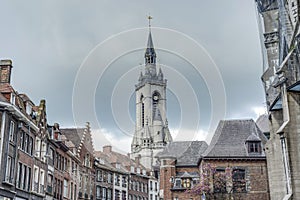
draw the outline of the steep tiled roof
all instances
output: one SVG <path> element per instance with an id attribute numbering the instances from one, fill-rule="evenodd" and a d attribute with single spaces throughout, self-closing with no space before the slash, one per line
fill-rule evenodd
<path id="1" fill-rule="evenodd" d="M 169 143 L 163 151 L 156 156 L 160 158 L 167 157 L 172 157 L 176 158 L 176 166 L 197 166 L 202 154 L 204 153 L 208 146 L 206 142 L 204 141 L 175 141 L 177 142 L 173 142 Z"/>
<path id="2" fill-rule="evenodd" d="M 0 92 L 3 93 L 9 93 L 14 92 L 14 90 L 12 86 L 8 83 L 1 83 L 0 86 Z"/>
<path id="3" fill-rule="evenodd" d="M 109 163 L 110 163 L 109 165 L 114 167 L 115 170 L 125 173 L 129 173 L 130 171 L 130 167 L 133 166 L 137 168 L 138 166 L 141 170 L 145 169 L 146 171 L 146 168 L 141 164 L 139 164 L 133 160 L 127 155 L 122 154 L 114 151 L 106 152 L 96 151 L 94 154 L 96 158 L 100 158 L 104 159 Z M 118 170 L 115 166 L 116 163 L 120 164 L 120 168 Z"/>
<path id="4" fill-rule="evenodd" d="M 61 133 L 66 136 L 66 138 L 71 141 L 72 141 L 72 142 L 75 146 L 77 148 L 79 147 L 84 134 L 85 128 L 66 128 L 64 129 L 60 129 Z"/>
<path id="5" fill-rule="evenodd" d="M 235 157 L 249 157 L 246 146 L 247 139 L 251 138 L 255 138 L 255 140 L 260 139 L 264 145 L 267 139 L 266 138 L 257 126 L 255 122 L 251 119 L 244 120 L 221 120 L 218 126 L 212 139 L 211 143 L 207 149 L 204 154 L 204 158 L 212 157 L 217 158 L 224 157 L 228 158 Z M 250 155 L 257 157 L 266 157 L 262 151 L 262 154 L 256 155 Z"/>

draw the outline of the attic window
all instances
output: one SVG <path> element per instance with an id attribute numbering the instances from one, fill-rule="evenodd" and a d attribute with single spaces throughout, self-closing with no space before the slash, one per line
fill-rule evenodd
<path id="1" fill-rule="evenodd" d="M 248 144 L 248 153 L 261 153 L 261 142 L 259 141 L 249 141 Z"/>
<path id="2" fill-rule="evenodd" d="M 116 163 L 116 168 L 119 169 L 121 168 L 120 163 Z"/>
<path id="3" fill-rule="evenodd" d="M 11 93 L 11 104 L 15 105 L 15 103 L 16 95 L 13 93 Z"/>
<path id="4" fill-rule="evenodd" d="M 29 116 L 32 112 L 32 107 L 27 101 L 26 108 L 26 112 Z"/>

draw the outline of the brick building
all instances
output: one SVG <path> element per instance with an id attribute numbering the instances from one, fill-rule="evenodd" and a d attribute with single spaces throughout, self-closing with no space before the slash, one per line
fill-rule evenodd
<path id="1" fill-rule="evenodd" d="M 224 198 L 227 196 L 240 199 L 269 199 L 269 191 L 268 182 L 267 165 L 265 153 L 263 149 L 267 139 L 253 120 L 221 120 L 216 130 L 209 146 L 203 155 L 200 166 L 200 170 L 205 164 L 209 164 L 215 168 L 216 173 L 230 173 L 224 180 L 224 184 L 221 186 L 213 183 L 212 190 L 216 198 Z"/>
<path id="2" fill-rule="evenodd" d="M 1 170 L 0 197 L 7 199 L 29 199 L 33 198 L 42 200 L 45 194 L 44 188 L 45 182 L 45 170 L 47 166 L 45 160 L 46 152 L 41 152 L 42 143 L 37 144 L 37 141 L 40 141 L 44 134 L 42 130 L 45 126 L 44 122 L 46 121 L 45 117 L 45 102 L 43 99 L 39 106 L 35 106 L 33 102 L 29 99 L 27 95 L 17 93 L 10 84 L 12 65 L 12 60 L 0 60 L 0 67 L 1 76 L 0 85 L 1 128 L 1 138 L 0 147 L 1 161 L 0 159 Z"/>
<path id="3" fill-rule="evenodd" d="M 263 149 L 267 139 L 257 126 L 253 120 L 221 120 L 216 130 L 209 146 L 204 141 L 185 141 L 171 142 L 158 156 L 160 163 L 160 194 L 162 199 L 172 199 L 176 200 L 183 199 L 200 199 L 200 194 L 196 195 L 186 192 L 194 187 L 198 187 L 200 182 L 204 179 L 208 180 L 210 193 L 214 198 L 221 199 L 231 198 L 246 199 L 269 199 L 268 179 L 266 158 Z M 222 179 L 222 184 L 217 183 L 217 173 L 227 175 L 226 178 Z M 211 166 L 208 177 L 202 176 L 208 165 Z"/>
<path id="4" fill-rule="evenodd" d="M 94 150 L 91 133 L 90 126 L 88 122 L 85 128 L 70 128 L 60 129 L 62 135 L 64 135 L 67 142 L 72 142 L 73 146 L 73 152 L 78 158 L 80 162 L 77 168 L 72 168 L 73 173 L 77 172 L 77 174 L 79 177 L 79 183 L 77 191 L 78 191 L 78 199 L 94 199 L 95 189 L 95 180 L 94 157 Z"/>
<path id="5" fill-rule="evenodd" d="M 191 188 L 199 182 L 200 178 L 200 174 L 199 165 L 201 158 L 201 156 L 208 147 L 207 143 L 203 141 L 180 141 L 176 142 L 171 142 L 162 152 L 158 154 L 158 158 L 160 162 L 160 198 L 165 199 L 193 199 L 189 194 L 185 193 L 186 190 Z"/>

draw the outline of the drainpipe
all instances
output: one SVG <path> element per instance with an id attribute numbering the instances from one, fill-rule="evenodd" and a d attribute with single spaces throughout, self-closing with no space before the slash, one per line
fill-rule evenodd
<path id="1" fill-rule="evenodd" d="M 282 150 L 284 167 L 286 183 L 286 192 L 287 192 L 283 199 L 284 200 L 288 200 L 291 198 L 292 194 L 291 181 L 290 174 L 290 170 L 288 158 L 287 146 L 284 134 L 284 130 L 289 123 L 290 122 L 289 109 L 288 105 L 287 94 L 286 84 L 284 81 L 281 87 L 282 104 L 283 116 L 283 123 L 280 127 L 275 133 L 280 135 L 280 137 Z"/>

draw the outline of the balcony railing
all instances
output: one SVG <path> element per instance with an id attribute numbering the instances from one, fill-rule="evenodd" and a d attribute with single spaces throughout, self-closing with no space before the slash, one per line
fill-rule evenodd
<path id="1" fill-rule="evenodd" d="M 34 184 L 33 191 L 37 193 L 39 192 L 39 186 L 38 182 L 34 182 Z"/>
<path id="2" fill-rule="evenodd" d="M 53 187 L 49 185 L 47 185 L 47 193 L 52 194 Z"/>
<path id="3" fill-rule="evenodd" d="M 39 191 L 40 193 L 44 193 L 44 185 L 40 184 L 40 189 L 39 187 L 40 190 Z"/>

